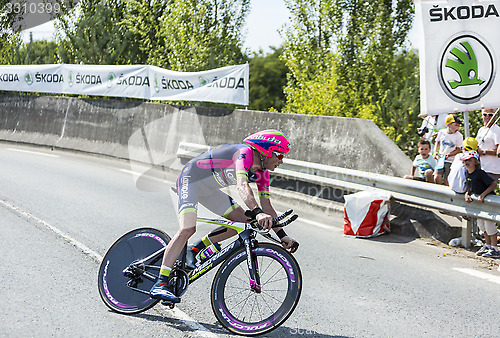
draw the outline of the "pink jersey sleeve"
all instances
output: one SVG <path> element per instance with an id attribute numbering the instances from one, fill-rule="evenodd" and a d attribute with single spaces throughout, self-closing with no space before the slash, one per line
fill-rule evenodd
<path id="1" fill-rule="evenodd" d="M 235 154 L 236 158 L 235 160 L 236 164 L 236 176 L 239 177 L 243 177 L 247 179 L 248 181 L 248 173 L 250 169 L 253 164 L 253 151 L 252 149 L 248 147 L 243 147 L 245 148 L 242 148 Z"/>
<path id="2" fill-rule="evenodd" d="M 253 150 L 248 147 L 240 149 L 236 161 L 236 176 L 245 178 L 248 182 L 249 178 L 249 173 L 250 169 L 253 164 Z M 259 198 L 269 198 L 269 190 L 270 176 L 268 170 L 263 171 L 256 171 L 256 177 L 255 182 L 257 186 L 259 193 Z"/>

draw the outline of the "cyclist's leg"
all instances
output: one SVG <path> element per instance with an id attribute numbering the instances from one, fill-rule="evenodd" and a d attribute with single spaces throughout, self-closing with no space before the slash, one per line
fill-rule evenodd
<path id="1" fill-rule="evenodd" d="M 180 302 L 180 298 L 172 293 L 169 288 L 169 278 L 171 270 L 185 245 L 190 237 L 196 232 L 196 224 L 197 214 L 193 211 L 183 213 L 179 217 L 180 228 L 168 244 L 165 250 L 159 276 L 158 280 L 152 288 L 150 294 L 153 298 L 157 298 L 174 303 Z"/>
<path id="2" fill-rule="evenodd" d="M 245 222 L 247 219 L 242 208 L 228 195 L 216 189 L 209 189 L 204 186 L 200 187 L 199 202 L 212 212 L 233 221 Z M 190 269 L 196 269 L 196 257 L 202 250 L 216 242 L 220 242 L 236 235 L 238 231 L 227 227 L 222 226 L 215 229 L 193 244 L 188 247 L 186 258 L 186 267 Z"/>
<path id="3" fill-rule="evenodd" d="M 232 197 L 219 190 L 211 191 L 207 194 L 200 194 L 199 201 L 208 209 L 214 213 L 235 222 L 246 222 L 248 217 L 244 215 L 244 211 Z M 198 252 L 215 242 L 220 242 L 236 235 L 237 231 L 233 229 L 221 226 L 213 230 L 194 245 L 195 251 Z"/>
<path id="4" fill-rule="evenodd" d="M 196 231 L 196 227 L 197 213 L 192 211 L 181 214 L 179 217 L 179 229 L 177 232 L 168 244 L 164 253 L 163 261 L 162 262 L 162 266 L 165 266 L 171 269 L 174 265 L 182 250 L 189 239 Z"/>
<path id="5" fill-rule="evenodd" d="M 208 238 L 213 242 L 219 242 L 232 237 L 238 234 L 236 230 L 222 226 L 215 229 L 208 234 Z M 234 222 L 246 222 L 249 217 L 245 216 L 243 208 L 238 206 L 228 214 L 224 217 Z"/>
<path id="6" fill-rule="evenodd" d="M 191 183 L 192 177 L 189 170 L 183 170 L 177 182 L 177 190 L 179 192 L 179 229 L 168 244 L 165 250 L 160 271 L 158 280 L 152 288 L 150 294 L 154 298 L 159 298 L 166 301 L 176 302 L 180 302 L 180 298 L 176 296 L 170 291 L 168 282 L 171 270 L 178 258 L 188 240 L 196 231 L 197 210 L 198 186 L 195 182 Z"/>

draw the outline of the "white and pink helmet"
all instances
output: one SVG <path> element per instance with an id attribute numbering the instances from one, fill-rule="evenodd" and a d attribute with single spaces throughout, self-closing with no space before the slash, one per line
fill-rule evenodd
<path id="1" fill-rule="evenodd" d="M 247 144 L 251 147 L 256 150 L 265 157 L 273 157 L 273 151 L 275 151 L 286 155 L 289 151 L 289 142 L 285 134 L 277 130 L 271 129 L 257 132 L 245 138 L 243 142 Z"/>

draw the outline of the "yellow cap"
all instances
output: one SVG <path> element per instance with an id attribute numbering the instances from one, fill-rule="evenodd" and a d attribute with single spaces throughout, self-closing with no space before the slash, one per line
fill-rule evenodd
<path id="1" fill-rule="evenodd" d="M 463 147 L 464 151 L 477 151 L 478 143 L 476 139 L 472 137 L 467 137 L 463 142 Z"/>
<path id="2" fill-rule="evenodd" d="M 449 114 L 446 118 L 445 123 L 448 124 L 455 123 L 455 122 L 461 125 L 462 123 L 458 117 L 458 116 L 453 114 Z"/>

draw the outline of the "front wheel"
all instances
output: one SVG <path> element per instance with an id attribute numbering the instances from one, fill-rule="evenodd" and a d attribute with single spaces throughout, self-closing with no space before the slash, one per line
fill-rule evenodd
<path id="1" fill-rule="evenodd" d="M 291 315 L 299 301 L 302 285 L 302 278 L 300 269 L 297 262 L 291 254 L 279 246 L 269 243 L 259 243 L 257 247 L 252 250 L 260 276 L 261 286 L 260 293 L 251 287 L 247 263 L 247 256 L 244 246 L 239 249 L 227 259 L 219 269 L 213 281 L 211 293 L 212 308 L 217 319 L 225 328 L 234 333 L 247 336 L 264 334 L 278 327 Z"/>
<path id="2" fill-rule="evenodd" d="M 156 304 L 159 300 L 150 297 L 149 292 L 154 283 L 154 281 L 145 277 L 143 273 L 146 272 L 153 276 L 157 276 L 159 271 L 163 254 L 160 252 L 148 261 L 141 265 L 139 269 L 124 274 L 124 270 L 132 263 L 143 259 L 163 248 L 169 243 L 170 237 L 162 231 L 151 228 L 140 228 L 129 232 L 117 240 L 109 249 L 105 255 L 99 269 L 98 283 L 98 287 L 101 298 L 108 307 L 114 311 L 124 314 L 134 314 L 147 310 Z"/>

